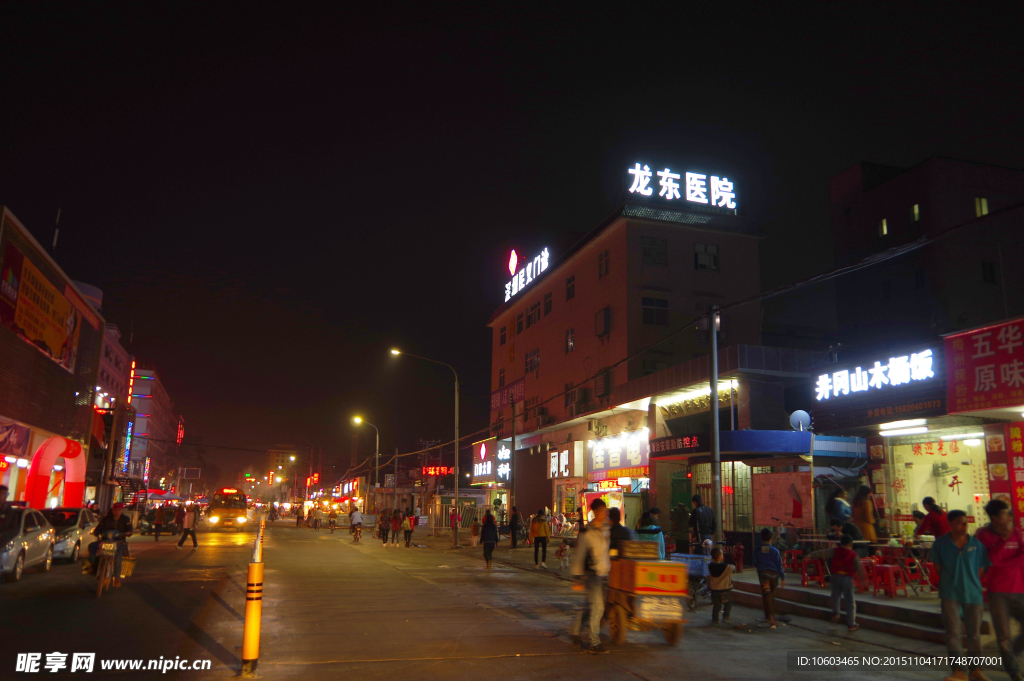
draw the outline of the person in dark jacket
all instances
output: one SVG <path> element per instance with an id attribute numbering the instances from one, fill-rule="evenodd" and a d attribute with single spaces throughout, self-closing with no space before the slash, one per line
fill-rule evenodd
<path id="1" fill-rule="evenodd" d="M 511 514 L 509 520 L 509 524 L 511 539 L 511 548 L 516 550 L 518 538 L 517 536 L 520 522 L 519 515 L 516 507 L 514 505 L 511 510 Z"/>
<path id="2" fill-rule="evenodd" d="M 716 528 L 716 521 L 713 510 L 702 504 L 702 498 L 699 494 L 695 494 L 692 498 L 693 511 L 691 512 L 689 522 L 697 543 L 703 545 L 704 541 L 713 539 Z"/>
<path id="3" fill-rule="evenodd" d="M 610 522 L 610 539 L 611 549 L 616 552 L 616 555 L 621 552 L 621 541 L 636 541 L 638 538 L 636 533 L 629 528 L 621 524 L 621 510 L 618 508 L 610 508 L 608 511 L 608 518 Z"/>
<path id="4" fill-rule="evenodd" d="M 765 616 L 770 628 L 775 629 L 777 624 L 774 600 L 774 593 L 780 586 L 785 587 L 785 575 L 779 550 L 770 544 L 773 537 L 771 528 L 763 528 L 760 533 L 760 544 L 754 548 L 753 562 L 761 587 Z"/>
<path id="5" fill-rule="evenodd" d="M 492 558 L 494 548 L 498 540 L 498 528 L 491 510 L 487 510 L 485 514 L 483 524 L 481 528 L 481 542 L 483 546 L 483 551 L 487 569 L 491 569 Z"/>

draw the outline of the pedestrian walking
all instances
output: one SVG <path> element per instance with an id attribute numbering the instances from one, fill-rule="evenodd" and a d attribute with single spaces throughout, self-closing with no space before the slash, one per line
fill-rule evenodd
<path id="1" fill-rule="evenodd" d="M 585 600 L 574 621 L 570 633 L 574 637 L 581 637 L 583 624 L 587 620 L 589 631 L 589 642 L 588 653 L 603 653 L 608 651 L 601 645 L 600 634 L 601 621 L 605 608 L 605 587 L 610 569 L 610 539 L 607 524 L 608 510 L 604 501 L 596 498 L 591 504 L 590 509 L 594 517 L 585 530 L 579 533 L 575 552 L 571 562 L 571 574 L 576 580 L 572 587 L 574 591 L 585 592 Z"/>
<path id="2" fill-rule="evenodd" d="M 779 550 L 771 545 L 773 534 L 771 529 L 763 528 L 760 533 L 760 545 L 754 548 L 753 562 L 760 584 L 765 617 L 771 629 L 775 629 L 777 625 L 774 597 L 775 590 L 785 586 L 785 575 Z"/>
<path id="3" fill-rule="evenodd" d="M 183 529 L 181 537 L 176 547 L 180 550 L 187 537 L 191 537 L 194 550 L 198 546 L 196 534 L 196 528 L 198 525 L 198 508 L 194 503 L 191 508 L 187 509 L 184 513 L 182 524 Z"/>
<path id="4" fill-rule="evenodd" d="M 846 622 L 850 633 L 860 628 L 856 621 L 855 585 L 854 580 L 855 575 L 865 578 L 864 570 L 860 561 L 860 557 L 853 548 L 853 537 L 845 533 L 840 539 L 840 545 L 836 547 L 810 553 L 806 558 L 830 560 L 832 608 L 833 612 L 832 623 L 838 623 L 841 617 L 840 612 L 842 599 L 846 601 L 847 615 Z M 832 522 L 838 522 L 837 518 Z"/>
<path id="5" fill-rule="evenodd" d="M 511 510 L 511 514 L 509 520 L 509 525 L 511 541 L 511 548 L 516 550 L 518 541 L 518 533 L 520 522 L 519 514 L 516 507 L 514 505 Z"/>
<path id="6" fill-rule="evenodd" d="M 665 560 L 665 550 L 664 535 L 661 527 L 658 525 L 650 512 L 644 512 L 641 517 L 639 524 L 640 526 L 636 531 L 637 538 L 641 541 L 656 543 L 658 547 L 658 556 L 659 560 Z"/>
<path id="7" fill-rule="evenodd" d="M 394 509 L 392 513 L 391 522 L 391 535 L 392 547 L 397 547 L 399 540 L 399 534 L 402 528 L 402 516 L 401 511 Z"/>
<path id="8" fill-rule="evenodd" d="M 540 554 L 540 560 L 539 567 L 546 569 L 546 555 L 547 545 L 550 535 L 550 530 L 544 509 L 539 509 L 536 516 L 532 519 L 530 530 L 530 538 L 534 545 L 534 550 L 535 568 L 538 568 L 538 551 Z"/>
<path id="9" fill-rule="evenodd" d="M 155 510 L 154 517 L 154 529 L 155 541 L 158 541 L 165 521 L 165 512 L 162 505 L 158 505 Z"/>
<path id="10" fill-rule="evenodd" d="M 859 489 L 853 500 L 852 507 L 852 516 L 854 524 L 856 525 L 865 539 L 871 544 L 877 543 L 877 534 L 875 526 L 875 512 L 871 497 L 871 488 L 863 484 Z"/>
<path id="11" fill-rule="evenodd" d="M 473 522 L 472 522 L 470 527 L 471 539 L 471 547 L 476 547 L 478 542 L 481 529 L 481 525 L 478 518 L 474 518 Z"/>
<path id="12" fill-rule="evenodd" d="M 313 520 L 314 530 L 318 532 L 320 528 L 323 518 L 323 511 L 319 504 L 315 508 L 313 515 Z"/>
<path id="13" fill-rule="evenodd" d="M 378 512 L 379 514 L 379 519 L 378 524 L 379 532 L 384 548 L 388 547 L 388 541 L 391 524 L 391 513 L 384 510 Z"/>
<path id="14" fill-rule="evenodd" d="M 484 520 L 481 529 L 480 539 L 483 546 L 483 552 L 487 569 L 491 569 L 492 558 L 494 549 L 498 541 L 498 528 L 491 510 L 488 509 L 485 513 Z"/>
<path id="15" fill-rule="evenodd" d="M 711 557 L 712 561 L 709 565 L 709 587 L 712 597 L 712 625 L 718 624 L 720 611 L 722 615 L 722 621 L 727 624 L 731 623 L 731 612 L 732 602 L 728 594 L 733 588 L 732 576 L 736 567 L 726 564 L 723 559 L 723 552 L 720 547 L 716 547 L 712 550 Z"/>
<path id="16" fill-rule="evenodd" d="M 703 545 L 704 541 L 713 539 L 716 528 L 716 519 L 713 510 L 703 504 L 701 495 L 696 494 L 692 496 L 691 502 L 693 506 L 693 510 L 690 515 L 689 522 L 697 543 Z"/>
<path id="17" fill-rule="evenodd" d="M 926 509 L 927 513 L 922 520 L 917 526 L 914 533 L 915 537 L 922 535 L 931 535 L 937 538 L 949 532 L 950 530 L 950 525 L 945 513 L 941 507 L 937 505 L 934 498 L 929 496 L 922 499 L 922 506 Z"/>
<path id="18" fill-rule="evenodd" d="M 407 511 L 406 515 L 402 522 L 402 526 L 404 537 L 405 547 L 409 548 L 411 544 L 411 540 L 413 532 L 413 528 L 416 520 L 411 511 Z"/>
<path id="19" fill-rule="evenodd" d="M 991 566 L 988 571 L 988 584 L 989 602 L 997 643 L 1001 652 L 1004 669 L 1013 681 L 1021 681 L 1024 677 L 1014 651 L 1024 648 L 1024 634 L 1017 637 L 1016 641 L 1011 639 L 1011 617 L 1017 621 L 1024 632 L 1024 573 L 1020 567 L 1024 558 L 1024 534 L 1015 525 L 1013 516 L 1007 504 L 1003 500 L 993 499 L 986 504 L 985 510 L 991 521 L 974 535 L 985 546 Z"/>
<path id="20" fill-rule="evenodd" d="M 620 555 L 622 548 L 621 543 L 624 541 L 634 541 L 638 540 L 637 534 L 631 529 L 621 523 L 621 508 L 609 508 L 608 512 L 610 547 L 614 554 L 612 555 Z"/>
<path id="21" fill-rule="evenodd" d="M 986 681 L 987 677 L 973 663 L 981 653 L 980 629 L 983 613 L 983 598 L 980 574 L 991 564 L 985 547 L 979 539 L 968 534 L 966 512 L 954 509 L 947 514 L 951 531 L 935 540 L 930 554 L 934 567 L 939 573 L 939 593 L 943 621 L 947 635 L 947 649 L 953 658 L 951 675 L 947 677 L 947 681 Z M 970 662 L 967 666 L 969 678 L 962 661 L 965 637 Z"/>
<path id="22" fill-rule="evenodd" d="M 556 557 L 558 557 L 560 561 L 560 569 L 564 570 L 570 568 L 571 548 L 567 540 L 568 539 L 562 539 L 559 547 L 556 553 Z"/>

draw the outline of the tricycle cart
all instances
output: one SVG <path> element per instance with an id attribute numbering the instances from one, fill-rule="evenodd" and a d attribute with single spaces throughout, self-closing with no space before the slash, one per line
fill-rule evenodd
<path id="1" fill-rule="evenodd" d="M 656 550 L 657 545 L 649 542 L 622 542 L 622 556 L 613 558 L 606 596 L 606 615 L 613 644 L 624 643 L 628 629 L 639 630 L 661 629 L 669 646 L 676 644 L 683 633 L 683 626 L 686 622 L 684 602 L 687 597 L 689 585 L 686 565 L 657 559 L 656 552 L 653 559 L 632 557 L 647 555 L 650 546 Z"/>

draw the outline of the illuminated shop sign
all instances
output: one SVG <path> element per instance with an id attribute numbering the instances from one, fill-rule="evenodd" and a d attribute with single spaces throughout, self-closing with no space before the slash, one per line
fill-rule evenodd
<path id="1" fill-rule="evenodd" d="M 587 459 L 588 467 L 587 480 L 592 482 L 623 477 L 647 477 L 649 468 L 649 453 L 648 432 L 646 428 L 637 431 L 627 432 L 615 436 L 588 441 L 588 454 Z"/>
<path id="2" fill-rule="evenodd" d="M 432 477 L 450 475 L 454 474 L 454 467 L 448 466 L 422 466 L 422 475 Z"/>
<path id="3" fill-rule="evenodd" d="M 816 386 L 816 399 L 820 401 L 843 397 L 855 393 L 896 387 L 918 381 L 925 381 L 934 378 L 932 349 L 928 349 L 919 353 L 915 353 L 905 356 L 889 358 L 888 363 L 883 365 L 879 359 L 866 370 L 859 366 L 851 370 L 843 370 L 819 376 Z"/>
<path id="4" fill-rule="evenodd" d="M 645 197 L 653 197 L 655 189 L 654 178 L 658 177 L 656 183 L 658 190 L 657 197 L 667 201 L 683 201 L 715 208 L 736 209 L 734 184 L 726 177 L 686 171 L 673 172 L 668 166 L 661 170 L 652 170 L 649 165 L 638 163 L 627 169 L 627 182 L 631 182 L 628 188 L 629 193 Z"/>
<path id="5" fill-rule="evenodd" d="M 512 452 L 507 441 L 497 441 L 494 437 L 473 444 L 473 484 L 492 483 L 510 483 L 512 466 Z"/>
<path id="6" fill-rule="evenodd" d="M 548 479 L 568 478 L 582 476 L 584 455 L 586 451 L 586 444 L 582 441 L 567 443 L 549 452 L 549 466 Z"/>
<path id="7" fill-rule="evenodd" d="M 549 253 L 546 248 L 531 261 L 522 262 L 514 250 L 511 252 L 508 267 L 512 279 L 505 284 L 505 298 L 506 302 L 529 286 L 538 276 L 548 268 L 549 260 Z"/>

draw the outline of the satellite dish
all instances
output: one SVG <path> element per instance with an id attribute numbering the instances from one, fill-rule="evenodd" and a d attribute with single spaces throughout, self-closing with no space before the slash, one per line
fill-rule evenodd
<path id="1" fill-rule="evenodd" d="M 791 426 L 794 430 L 801 431 L 807 430 L 812 422 L 810 416 L 806 411 L 800 410 L 795 410 L 790 417 L 790 422 Z"/>

